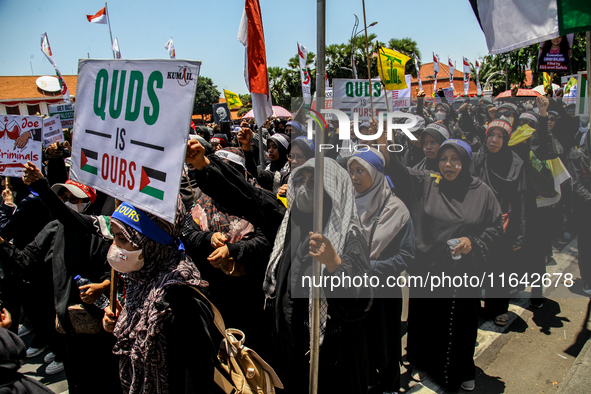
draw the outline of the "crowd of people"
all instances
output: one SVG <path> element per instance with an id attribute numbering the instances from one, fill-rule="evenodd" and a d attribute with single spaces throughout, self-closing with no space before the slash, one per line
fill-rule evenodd
<path id="1" fill-rule="evenodd" d="M 0 340 L 6 361 L 0 369 L 11 371 L 6 382 L 35 393 L 49 390 L 17 373 L 20 358 L 44 355 L 47 375 L 65 370 L 70 393 L 219 393 L 213 378 L 221 336 L 215 329 L 215 314 L 209 301 L 217 307 L 228 326 L 242 330 L 246 344 L 271 364 L 284 385 L 283 392 L 300 393 L 308 391 L 311 325 L 310 288 L 300 284 L 311 272 L 313 258 L 322 263 L 322 275 L 329 278 L 373 276 L 386 277 L 417 276 L 503 274 L 531 278 L 543 275 L 552 253 L 551 240 L 564 244 L 578 236 L 580 272 L 585 293 L 591 295 L 591 182 L 591 142 L 588 117 L 576 117 L 560 97 L 515 98 L 493 103 L 481 100 L 449 104 L 442 91 L 429 101 L 421 90 L 411 132 L 415 139 L 398 129 L 390 142 L 384 132 L 377 140 L 359 138 L 376 134 L 379 124 L 374 120 L 349 125 L 350 140 L 338 141 L 339 124 L 329 122 L 325 138 L 341 148 L 325 151 L 322 204 L 315 200 L 314 158 L 320 149 L 308 137 L 306 125 L 296 120 L 269 119 L 259 130 L 254 122 L 201 126 L 190 129 L 174 224 L 68 178 L 70 145 L 55 143 L 44 151 L 42 169 L 28 163 L 21 178 L 4 178 L 0 211 L 1 319 Z M 490 319 L 500 326 L 509 324 L 509 299 L 528 285 L 522 281 L 517 285 L 409 287 L 408 321 L 402 322 L 403 294 L 400 287 L 345 286 L 321 289 L 319 393 L 398 393 L 404 352 L 412 380 L 421 381 L 429 377 L 448 389 L 475 390 L 474 346 L 480 318 Z M 530 308 L 544 307 L 543 287 L 531 286 Z M 322 209 L 323 232 L 313 232 L 314 212 Z M 116 305 L 98 306 L 100 299 L 117 289 Z M 27 351 L 16 335 L 33 331 L 35 335 Z M 403 331 L 409 336 L 405 353 L 400 345 Z M 568 168 L 567 177 L 556 178 L 560 168 Z M 111 268 L 117 273 L 118 285 L 112 284 Z M 405 148 L 392 151 L 387 147 L 394 143 Z M 93 282 L 81 286 L 79 276 Z"/>

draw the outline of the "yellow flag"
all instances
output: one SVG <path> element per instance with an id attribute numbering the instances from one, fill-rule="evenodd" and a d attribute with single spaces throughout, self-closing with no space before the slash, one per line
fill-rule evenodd
<path id="1" fill-rule="evenodd" d="M 548 92 L 548 88 L 552 85 L 552 81 L 551 77 L 548 73 L 544 72 L 543 75 L 543 81 L 544 91 L 547 92 Z"/>
<path id="2" fill-rule="evenodd" d="M 405 64 L 411 58 L 388 48 L 380 47 L 378 50 L 378 70 L 381 80 L 385 85 L 385 90 L 399 90 L 408 88 L 406 84 L 405 75 Z"/>
<path id="3" fill-rule="evenodd" d="M 576 85 L 577 85 L 577 79 L 576 79 L 573 77 L 572 76 L 566 85 L 564 91 L 565 94 L 569 93 L 571 88 Z"/>
<path id="4" fill-rule="evenodd" d="M 232 109 L 240 107 L 244 106 L 243 105 L 238 94 L 228 91 L 224 89 L 224 95 L 229 108 Z"/>

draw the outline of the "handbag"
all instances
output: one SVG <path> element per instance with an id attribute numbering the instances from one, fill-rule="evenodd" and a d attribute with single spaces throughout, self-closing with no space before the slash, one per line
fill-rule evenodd
<path id="1" fill-rule="evenodd" d="M 199 293 L 202 298 L 208 302 L 214 314 L 214 323 L 223 337 L 217 357 L 219 362 L 215 367 L 214 376 L 215 383 L 227 394 L 274 394 L 276 387 L 282 389 L 284 388 L 279 378 L 271 366 L 264 361 L 255 351 L 245 346 L 245 334 L 237 329 L 226 329 L 222 316 L 217 309 L 197 287 L 189 286 Z"/>
<path id="2" fill-rule="evenodd" d="M 92 315 L 84 308 L 82 304 L 73 304 L 67 306 L 67 313 L 73 328 L 74 328 L 76 334 L 96 334 L 101 330 L 102 325 L 100 320 Z M 67 334 L 63 326 L 56 315 L 55 323 L 56 331 L 61 334 Z"/>

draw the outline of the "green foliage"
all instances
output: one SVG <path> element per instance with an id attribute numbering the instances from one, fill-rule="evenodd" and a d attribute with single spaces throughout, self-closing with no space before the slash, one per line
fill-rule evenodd
<path id="1" fill-rule="evenodd" d="M 393 38 L 389 40 L 387 47 L 397 51 L 410 57 L 411 58 L 406 64 L 405 70 L 405 74 L 410 74 L 416 78 L 417 76 L 417 68 L 416 70 L 413 54 L 415 54 L 420 60 L 421 54 L 418 48 L 418 44 L 415 41 L 408 37 L 400 39 Z M 421 64 L 419 60 L 419 68 Z"/>
<path id="2" fill-rule="evenodd" d="M 212 105 L 219 102 L 220 92 L 217 87 L 209 77 L 200 76 L 198 80 L 193 111 L 193 114 L 202 115 L 202 116 L 207 115 L 213 114 Z"/>

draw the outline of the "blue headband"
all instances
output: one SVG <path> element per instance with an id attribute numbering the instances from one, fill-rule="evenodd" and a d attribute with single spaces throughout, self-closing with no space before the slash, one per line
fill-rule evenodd
<path id="1" fill-rule="evenodd" d="M 315 145 L 313 141 L 308 139 L 307 138 L 303 136 L 300 136 L 296 138 L 295 137 L 294 141 L 301 141 L 305 143 L 312 151 L 313 153 L 315 150 Z"/>
<path id="2" fill-rule="evenodd" d="M 169 234 L 161 228 L 142 212 L 138 210 L 129 203 L 123 202 L 115 211 L 112 215 L 111 218 L 119 221 L 134 229 L 143 235 L 158 243 L 166 245 L 176 245 L 176 241 L 174 237 Z M 179 245 L 179 250 L 184 250 L 183 244 L 178 239 Z"/>
<path id="3" fill-rule="evenodd" d="M 367 151 L 358 151 L 351 157 L 358 157 L 364 160 L 377 170 L 379 172 L 384 175 L 384 165 L 380 157 L 375 153 L 368 149 Z M 386 178 L 391 188 L 395 187 L 392 182 L 389 176 L 385 175 L 385 179 Z"/>
<path id="4" fill-rule="evenodd" d="M 302 131 L 302 127 L 301 126 L 298 122 L 294 121 L 289 121 L 291 122 L 287 122 L 286 126 L 289 125 L 290 125 L 294 128 L 301 132 Z"/>
<path id="5" fill-rule="evenodd" d="M 467 151 L 469 157 L 472 158 L 472 150 L 469 144 L 464 141 L 457 139 L 447 139 L 447 140 L 443 142 L 444 143 L 440 145 L 440 151 L 443 146 L 447 144 L 450 145 L 455 145 L 461 147 Z"/>

